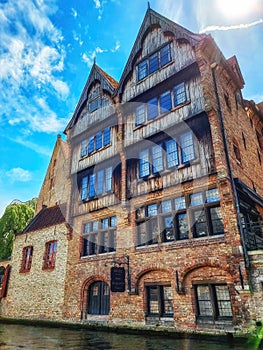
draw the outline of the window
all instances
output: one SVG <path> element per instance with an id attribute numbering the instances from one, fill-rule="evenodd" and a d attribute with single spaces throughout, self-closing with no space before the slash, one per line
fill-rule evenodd
<path id="1" fill-rule="evenodd" d="M 51 241 L 46 243 L 44 259 L 43 269 L 54 269 L 55 267 L 55 262 L 57 250 L 57 241 Z"/>
<path id="2" fill-rule="evenodd" d="M 235 157 L 238 163 L 242 163 L 240 162 L 242 161 L 241 154 L 238 142 L 237 141 L 234 137 L 233 140 L 233 149 Z"/>
<path id="3" fill-rule="evenodd" d="M 101 281 L 97 281 L 93 283 L 92 283 L 89 289 L 88 296 L 88 304 L 87 302 L 88 308 L 87 313 L 90 314 L 101 315 L 105 315 L 109 314 L 110 308 L 110 291 L 109 287 L 105 282 Z"/>
<path id="4" fill-rule="evenodd" d="M 0 268 L 0 289 L 1 289 L 3 282 L 5 272 L 5 268 L 6 267 L 2 266 Z"/>
<path id="5" fill-rule="evenodd" d="M 21 272 L 26 272 L 30 271 L 31 267 L 33 251 L 33 246 L 23 247 L 22 258 L 21 266 L 20 271 Z"/>
<path id="6" fill-rule="evenodd" d="M 137 246 L 145 246 L 165 242 L 185 240 L 192 238 L 198 238 L 208 236 L 220 235 L 224 233 L 224 230 L 218 190 L 214 188 L 205 191 L 171 199 L 141 207 L 136 210 L 137 240 Z"/>
<path id="7" fill-rule="evenodd" d="M 172 317 L 173 315 L 173 301 L 172 290 L 171 286 L 167 285 L 153 285 L 149 286 L 146 286 L 147 308 L 147 314 L 148 316 L 157 317 Z"/>
<path id="8" fill-rule="evenodd" d="M 170 44 L 166 44 L 165 46 L 145 59 L 141 61 L 138 65 L 137 70 L 137 74 L 138 81 L 142 80 L 143 79 L 150 74 L 156 71 L 161 67 L 162 67 L 171 61 L 171 51 Z"/>
<path id="9" fill-rule="evenodd" d="M 104 193 L 112 191 L 112 167 L 108 167 L 108 168 L 99 171 L 88 175 L 83 177 L 81 181 L 81 199 L 84 200 L 90 199 L 94 198 L 97 195 L 101 195 Z"/>
<path id="10" fill-rule="evenodd" d="M 160 115 L 169 111 L 178 106 L 183 104 L 187 101 L 187 97 L 186 92 L 185 83 L 181 83 L 172 89 L 174 90 L 169 90 L 165 92 L 159 96 L 153 98 L 147 102 L 147 108 L 145 108 L 145 104 L 138 105 L 135 111 L 135 127 L 144 124 L 148 120 L 152 120 Z"/>
<path id="11" fill-rule="evenodd" d="M 194 142 L 192 132 L 188 132 L 181 135 L 178 139 L 180 140 L 179 145 L 175 139 L 166 140 L 147 149 L 140 151 L 138 156 L 139 158 L 139 177 L 141 178 L 146 177 L 150 175 L 159 173 L 165 169 L 169 169 L 178 165 L 186 163 L 195 159 Z"/>
<path id="12" fill-rule="evenodd" d="M 206 284 L 202 285 L 197 285 L 193 287 L 195 287 L 195 291 L 197 310 L 197 316 L 200 317 L 213 319 L 215 320 L 221 318 L 228 318 L 232 317 L 231 303 L 230 298 L 229 291 L 227 285 L 223 284 Z"/>
<path id="13" fill-rule="evenodd" d="M 104 130 L 91 137 L 88 142 L 86 139 L 81 142 L 81 152 L 80 156 L 83 157 L 92 153 L 96 150 L 96 151 L 100 150 L 109 145 L 110 145 L 111 141 L 110 127 L 109 127 Z"/>
<path id="14" fill-rule="evenodd" d="M 89 104 L 89 112 L 91 113 L 99 108 L 99 105 L 100 99 L 98 99 L 91 101 Z"/>
<path id="15" fill-rule="evenodd" d="M 115 251 L 115 238 L 116 232 L 117 220 L 116 216 L 111 216 L 113 217 L 105 218 L 99 221 L 95 221 L 87 223 L 84 226 L 83 239 L 82 256 L 86 256 L 106 253 Z"/>

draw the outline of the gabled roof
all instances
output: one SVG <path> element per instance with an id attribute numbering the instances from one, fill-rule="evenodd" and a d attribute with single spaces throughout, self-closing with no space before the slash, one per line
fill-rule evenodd
<path id="1" fill-rule="evenodd" d="M 89 91 L 92 85 L 95 81 L 100 81 L 102 89 L 109 92 L 110 95 L 112 95 L 118 85 L 118 82 L 102 69 L 94 62 L 87 81 L 83 90 L 80 98 L 72 118 L 68 124 L 64 132 L 73 127 L 76 123 L 78 119 L 80 113 L 87 99 Z"/>
<path id="2" fill-rule="evenodd" d="M 49 207 L 44 207 L 33 219 L 24 230 L 21 234 L 26 233 L 43 229 L 49 227 L 57 225 L 65 222 L 65 210 L 66 206 L 64 205 L 55 205 L 57 206 Z"/>
<path id="3" fill-rule="evenodd" d="M 207 35 L 203 34 L 196 34 L 179 25 L 158 13 L 148 7 L 148 8 L 141 26 L 134 44 L 127 62 L 120 80 L 119 86 L 115 93 L 116 96 L 120 92 L 122 92 L 123 84 L 125 82 L 126 78 L 133 69 L 134 60 L 142 48 L 144 38 L 151 29 L 155 27 L 160 27 L 164 33 L 169 33 L 174 35 L 175 39 L 180 40 L 185 40 L 189 42 L 193 46 L 194 46 Z"/>

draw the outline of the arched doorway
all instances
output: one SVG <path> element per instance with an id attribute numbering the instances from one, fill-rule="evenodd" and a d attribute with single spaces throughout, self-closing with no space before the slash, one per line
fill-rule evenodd
<path id="1" fill-rule="evenodd" d="M 96 315 L 108 315 L 110 310 L 110 291 L 109 287 L 105 282 L 101 281 L 96 281 L 91 284 L 88 291 L 87 310 L 87 314 Z"/>

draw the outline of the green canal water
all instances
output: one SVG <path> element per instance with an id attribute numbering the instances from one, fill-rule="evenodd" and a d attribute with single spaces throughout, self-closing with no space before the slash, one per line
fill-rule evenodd
<path id="1" fill-rule="evenodd" d="M 206 339 L 200 338 L 193 338 L 181 339 L 167 338 L 159 336 L 154 336 L 123 334 L 90 331 L 84 329 L 76 330 L 61 328 L 51 328 L 35 326 L 7 324 L 0 324 L 0 350 L 7 350 L 23 349 L 30 350 L 45 349 L 54 350 L 60 349 L 81 350 L 108 350 L 112 349 L 117 350 L 205 350 L 218 350 L 239 349 L 252 350 L 263 349 L 263 347 L 248 346 L 246 342 L 237 341 L 217 338 Z"/>

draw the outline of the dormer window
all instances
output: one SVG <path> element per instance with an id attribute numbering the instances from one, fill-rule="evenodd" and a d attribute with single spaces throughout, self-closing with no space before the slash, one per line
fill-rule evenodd
<path id="1" fill-rule="evenodd" d="M 138 69 L 137 74 L 138 81 L 140 81 L 146 77 L 150 74 L 156 71 L 161 67 L 162 67 L 171 61 L 171 50 L 170 43 L 168 43 L 160 49 L 143 60 L 139 63 L 137 69 Z"/>

